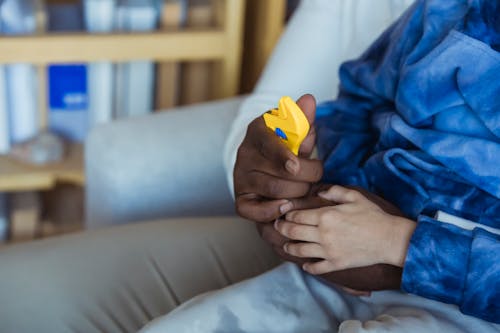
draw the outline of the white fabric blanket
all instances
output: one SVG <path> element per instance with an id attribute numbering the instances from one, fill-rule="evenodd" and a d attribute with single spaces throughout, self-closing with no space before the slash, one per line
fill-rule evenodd
<path id="1" fill-rule="evenodd" d="M 358 297 L 349 295 L 305 273 L 294 264 L 286 263 L 265 274 L 218 291 L 205 294 L 192 299 L 164 317 L 160 317 L 143 328 L 142 333 L 241 333 L 293 333 L 340 332 L 344 333 L 373 332 L 447 332 L 500 333 L 500 326 L 461 314 L 456 306 L 445 304 L 395 291 L 374 292 L 371 297 Z"/>

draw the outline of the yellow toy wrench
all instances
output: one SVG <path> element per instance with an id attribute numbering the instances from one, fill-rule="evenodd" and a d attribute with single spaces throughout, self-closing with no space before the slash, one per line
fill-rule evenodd
<path id="1" fill-rule="evenodd" d="M 264 114 L 263 117 L 267 127 L 274 131 L 278 137 L 280 137 L 287 147 L 297 156 L 301 144 L 309 132 L 310 126 L 308 121 L 304 114 L 297 104 L 288 96 L 285 96 L 280 99 L 277 109 L 273 109 Z"/>

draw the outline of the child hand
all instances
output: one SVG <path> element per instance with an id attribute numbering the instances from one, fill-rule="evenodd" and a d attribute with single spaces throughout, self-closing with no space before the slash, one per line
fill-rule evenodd
<path id="1" fill-rule="evenodd" d="M 414 222 L 405 218 L 387 213 L 381 208 L 358 191 L 335 185 L 326 192 L 318 194 L 323 198 L 333 202 L 338 205 L 315 209 L 289 212 L 286 216 L 286 220 L 277 222 L 275 227 L 284 236 L 299 243 L 291 242 L 284 244 L 284 250 L 294 256 L 308 258 L 318 258 L 323 260 L 313 263 L 307 263 L 302 267 L 311 274 L 322 274 L 334 271 L 380 263 L 384 263 L 402 267 L 404 263 L 409 242 L 415 226 Z"/>

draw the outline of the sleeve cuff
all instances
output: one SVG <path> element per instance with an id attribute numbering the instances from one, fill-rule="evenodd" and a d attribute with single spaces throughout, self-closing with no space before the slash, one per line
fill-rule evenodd
<path id="1" fill-rule="evenodd" d="M 465 286 L 462 306 L 461 309 L 463 313 L 479 317 L 491 322 L 500 323 L 500 265 L 498 261 L 498 256 L 500 253 L 500 237 L 481 229 L 474 229 L 474 238 L 471 245 L 471 251 L 469 263 L 469 272 Z"/>
<path id="2" fill-rule="evenodd" d="M 470 250 L 472 239 L 471 232 L 443 222 L 437 221 L 425 216 L 420 216 L 417 226 L 411 238 L 403 271 L 402 284 L 402 289 L 407 292 L 447 303 L 460 304 L 463 298 L 463 294 L 467 277 Z"/>

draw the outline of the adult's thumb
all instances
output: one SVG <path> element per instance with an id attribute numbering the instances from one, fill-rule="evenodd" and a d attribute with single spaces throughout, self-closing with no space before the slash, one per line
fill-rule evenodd
<path id="1" fill-rule="evenodd" d="M 299 151 L 299 156 L 309 158 L 314 148 L 316 139 L 315 131 L 314 127 L 314 123 L 316 111 L 316 102 L 314 97 L 310 94 L 306 94 L 301 97 L 297 100 L 297 104 L 301 109 L 305 115 L 310 124 L 310 128 L 309 132 L 304 140 L 301 145 Z"/>
<path id="2" fill-rule="evenodd" d="M 312 94 L 305 94 L 298 99 L 296 103 L 301 109 L 305 115 L 308 120 L 310 125 L 313 125 L 315 117 L 316 111 L 316 101 Z"/>

